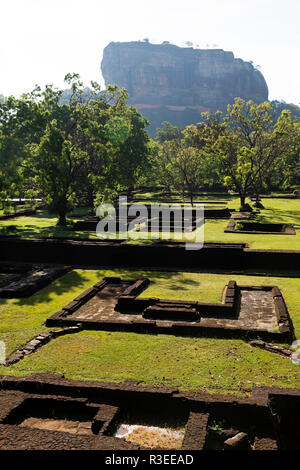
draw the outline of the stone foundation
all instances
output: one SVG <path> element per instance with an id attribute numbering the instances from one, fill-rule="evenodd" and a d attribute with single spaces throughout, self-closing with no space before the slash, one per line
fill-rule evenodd
<path id="1" fill-rule="evenodd" d="M 236 449 L 259 450 L 294 450 L 299 448 L 299 436 L 298 423 L 300 416 L 300 395 L 298 389 L 284 389 L 269 387 L 254 387 L 251 396 L 244 398 L 193 392 L 181 392 L 174 388 L 152 387 L 130 382 L 119 384 L 84 381 L 71 381 L 60 376 L 45 374 L 35 374 L 25 377 L 0 376 L 0 450 L 74 450 L 143 450 L 149 448 L 161 450 L 158 446 L 149 446 L 150 442 L 144 441 L 144 446 L 114 436 L 121 423 L 137 424 L 172 429 L 185 426 L 184 436 L 179 450 L 232 450 Z"/>

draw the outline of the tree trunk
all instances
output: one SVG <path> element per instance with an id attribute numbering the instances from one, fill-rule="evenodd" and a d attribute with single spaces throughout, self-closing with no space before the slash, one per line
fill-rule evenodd
<path id="1" fill-rule="evenodd" d="M 255 196 L 255 204 L 254 202 L 253 206 L 260 209 L 264 209 L 264 207 L 260 200 L 260 195 L 258 191 L 256 191 Z"/>
<path id="2" fill-rule="evenodd" d="M 260 193 L 257 191 L 255 195 L 255 203 L 258 204 L 260 203 Z"/>
<path id="3" fill-rule="evenodd" d="M 66 217 L 66 213 L 65 212 L 61 212 L 60 214 L 59 212 L 59 219 L 57 225 L 61 226 L 66 227 L 67 223 Z"/>
<path id="4" fill-rule="evenodd" d="M 135 187 L 131 186 L 127 189 L 127 197 L 128 201 L 132 201 L 133 199 L 133 192 L 134 188 Z"/>
<path id="5" fill-rule="evenodd" d="M 246 197 L 244 194 L 240 194 L 240 199 L 241 207 L 242 209 L 245 205 L 245 201 Z"/>
<path id="6" fill-rule="evenodd" d="M 88 206 L 91 210 L 94 209 L 94 194 L 88 194 Z"/>

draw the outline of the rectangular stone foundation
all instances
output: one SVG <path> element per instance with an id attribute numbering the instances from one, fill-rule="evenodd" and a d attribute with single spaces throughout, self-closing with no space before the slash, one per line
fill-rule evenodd
<path id="1" fill-rule="evenodd" d="M 139 296 L 149 283 L 147 279 L 128 281 L 117 278 L 105 278 L 83 293 L 58 312 L 48 318 L 46 322 L 46 326 L 73 326 L 79 324 L 85 329 L 93 329 L 117 331 L 131 331 L 145 333 L 166 333 L 179 335 L 206 336 L 255 339 L 259 338 L 267 341 L 290 342 L 294 337 L 293 326 L 280 290 L 276 287 L 252 286 L 237 286 L 235 281 L 231 281 L 225 286 L 222 304 L 206 304 L 198 302 L 182 301 L 174 301 L 166 299 L 144 298 Z"/>
<path id="2" fill-rule="evenodd" d="M 59 376 L 43 374 L 21 377 L 0 376 L 0 450 L 13 450 L 23 449 L 30 450 L 142 450 L 146 449 L 213 450 L 227 450 L 231 447 L 226 444 L 228 436 L 236 436 L 243 432 L 246 437 L 236 449 L 247 450 L 295 450 L 299 448 L 299 434 L 298 425 L 300 414 L 300 395 L 298 389 L 283 389 L 272 387 L 255 387 L 250 396 L 242 398 L 228 395 L 216 395 L 197 392 L 181 392 L 173 388 L 144 386 L 135 382 L 118 384 L 83 381 L 72 381 Z M 143 430 L 128 439 L 116 435 L 123 423 Z M 153 441 L 153 433 L 147 436 L 147 432 L 154 428 L 155 433 L 165 434 L 170 431 L 169 441 Z"/>

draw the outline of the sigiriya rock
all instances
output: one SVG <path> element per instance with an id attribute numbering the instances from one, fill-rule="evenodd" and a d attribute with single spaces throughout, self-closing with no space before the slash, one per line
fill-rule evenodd
<path id="1" fill-rule="evenodd" d="M 190 47 L 183 48 L 167 43 L 157 45 L 146 42 L 112 42 L 105 46 L 101 68 L 105 84 L 116 84 L 127 89 L 130 95 L 129 103 L 135 106 L 151 122 L 150 133 L 154 133 L 156 128 L 161 126 L 161 122 L 168 121 L 180 127 L 201 121 L 201 112 L 207 111 L 214 112 L 218 110 L 225 111 L 229 103 L 233 103 L 235 97 L 240 97 L 247 100 L 251 99 L 258 103 L 268 100 L 268 87 L 262 74 L 251 63 L 235 58 L 232 52 L 228 52 L 221 49 L 194 49 Z"/>

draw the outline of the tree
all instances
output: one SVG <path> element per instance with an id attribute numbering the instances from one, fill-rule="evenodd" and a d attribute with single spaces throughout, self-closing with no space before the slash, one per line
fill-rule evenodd
<path id="1" fill-rule="evenodd" d="M 272 123 L 271 104 L 266 102 L 257 105 L 252 101 L 246 102 L 238 97 L 234 104 L 228 106 L 228 112 L 224 119 L 224 127 L 222 132 L 211 148 L 220 162 L 221 174 L 227 187 L 238 192 L 240 197 L 241 209 L 245 208 L 245 198 L 253 190 L 258 201 L 260 192 L 265 188 L 269 174 L 283 157 L 289 146 L 289 134 L 291 130 L 291 122 L 289 113 L 284 112 L 275 125 Z"/>
<path id="2" fill-rule="evenodd" d="M 85 155 L 73 147 L 69 139 L 67 141 L 65 132 L 58 128 L 56 119 L 47 124 L 45 134 L 38 145 L 32 146 L 32 152 L 27 162 L 28 168 L 35 176 L 35 181 L 40 191 L 45 195 L 45 199 L 50 211 L 59 215 L 58 225 L 66 226 L 66 215 L 73 207 L 75 196 L 77 178 L 79 174 Z"/>
<path id="3" fill-rule="evenodd" d="M 124 114 L 124 118 L 126 118 L 129 126 L 129 129 L 127 137 L 119 142 L 117 153 L 117 167 L 119 184 L 129 190 L 133 189 L 135 181 L 139 178 L 141 174 L 149 169 L 149 137 L 145 129 L 145 127 L 150 123 L 133 107 L 129 107 Z"/>
<path id="4" fill-rule="evenodd" d="M 199 149 L 207 149 L 211 147 L 218 139 L 222 135 L 224 135 L 225 129 L 226 127 L 223 119 L 222 112 L 218 111 L 213 114 L 207 113 L 209 112 L 202 113 L 202 121 L 196 124 L 189 125 L 182 131 L 184 138 L 185 145 L 195 147 Z"/>
<path id="5" fill-rule="evenodd" d="M 21 167 L 28 154 L 28 146 L 31 142 L 38 141 L 42 135 L 42 120 L 37 105 L 33 102 L 32 97 L 37 91 L 36 89 L 29 95 L 24 95 L 18 99 L 11 96 L 0 102 L 0 196 L 2 203 L 9 204 L 10 198 L 20 194 L 24 188 L 25 181 L 22 177 Z"/>
<path id="6" fill-rule="evenodd" d="M 282 170 L 287 166 L 287 158 L 290 154 L 290 165 L 295 167 L 293 163 L 297 152 L 295 126 L 288 111 L 284 111 L 274 124 L 271 104 L 267 102 L 259 104 L 237 98 L 233 105 L 229 105 L 227 114 L 223 117 L 222 113 L 218 112 L 214 114 L 202 113 L 202 122 L 188 126 L 183 131 L 185 145 L 194 147 L 205 152 L 211 158 L 207 158 L 207 171 L 212 181 L 220 181 L 231 190 L 239 192 L 241 208 L 245 208 L 246 196 L 251 193 L 255 193 L 257 202 L 262 191 L 268 188 L 271 180 L 279 179 L 286 172 Z M 294 147 L 294 157 L 292 157 L 290 151 Z"/>
<path id="7" fill-rule="evenodd" d="M 195 148 L 184 146 L 183 142 L 173 141 L 165 141 L 161 146 L 159 154 L 159 162 L 162 169 L 161 174 L 162 180 L 169 185 L 170 189 L 174 189 L 184 195 L 187 194 L 190 200 L 190 203 L 193 204 L 195 194 L 206 181 L 207 167 L 206 169 L 207 159 L 207 155 L 203 152 Z"/>
<path id="8" fill-rule="evenodd" d="M 71 88 L 67 102 L 60 101 L 64 92 L 47 85 L 43 91 L 37 86 L 31 93 L 24 95 L 19 99 L 10 96 L 0 107 L 0 160 L 3 164 L 0 176 L 0 182 L 8 181 L 9 169 L 16 181 L 16 176 L 23 176 L 24 190 L 33 190 L 44 197 L 51 211 L 58 214 L 60 225 L 66 225 L 66 214 L 71 208 L 76 196 L 86 192 L 92 207 L 97 192 L 101 196 L 113 195 L 117 189 L 133 186 L 140 171 L 147 165 L 149 137 L 145 130 L 148 121 L 139 114 L 135 108 L 127 106 L 128 92 L 115 86 L 108 86 L 105 92 L 100 92 L 100 87 L 96 82 L 92 82 L 87 94 L 78 74 L 68 74 L 64 79 Z M 13 188 L 11 182 L 8 187 Z"/>
<path id="9" fill-rule="evenodd" d="M 220 162 L 218 158 L 216 158 L 214 146 L 220 136 L 224 135 L 225 129 L 225 125 L 223 121 L 221 112 L 217 112 L 213 114 L 202 113 L 202 122 L 200 122 L 196 125 L 188 125 L 182 132 L 184 137 L 182 141 L 186 147 L 192 147 L 198 149 L 205 157 L 204 161 L 205 163 L 205 185 L 212 186 L 220 183 L 224 183 L 220 177 Z"/>
<path id="10" fill-rule="evenodd" d="M 299 188 L 300 186 L 300 119 L 296 120 L 288 123 L 289 128 L 288 139 L 288 148 L 286 149 L 285 156 L 284 165 L 277 165 L 275 173 L 276 177 L 276 181 L 279 186 L 284 189 Z"/>
<path id="11" fill-rule="evenodd" d="M 157 128 L 156 133 L 156 140 L 161 144 L 166 141 L 175 140 L 180 141 L 182 137 L 182 132 L 180 128 L 169 123 L 170 122 L 164 121 L 161 128 Z"/>
<path id="12" fill-rule="evenodd" d="M 140 176 L 141 172 L 147 171 L 149 167 L 149 137 L 145 129 L 149 122 L 133 107 L 127 107 L 128 94 L 125 89 L 120 89 L 116 86 L 108 86 L 106 92 L 101 95 L 102 103 L 97 98 L 90 102 L 87 109 L 90 119 L 85 119 L 86 132 L 85 145 L 87 156 L 84 166 L 83 177 L 92 202 L 95 193 L 97 193 L 96 203 L 103 199 L 102 195 L 110 193 L 113 197 L 118 190 L 132 190 L 136 181 Z"/>
<path id="13" fill-rule="evenodd" d="M 80 180 L 78 184 L 79 190 L 84 191 L 88 198 L 89 207 L 93 210 L 94 204 L 107 199 L 108 194 L 113 198 L 118 187 L 118 183 L 115 172 L 115 161 L 120 142 L 127 138 L 129 125 L 123 115 L 127 108 L 126 103 L 128 96 L 126 90 L 120 89 L 116 86 L 108 86 L 106 91 L 99 95 L 97 84 L 93 83 L 93 87 L 90 91 L 90 98 L 79 107 L 80 115 L 77 120 L 76 132 L 74 134 L 72 140 L 73 144 L 85 152 L 85 158 L 80 173 Z M 76 105 L 76 93 L 70 101 L 71 108 Z"/>

